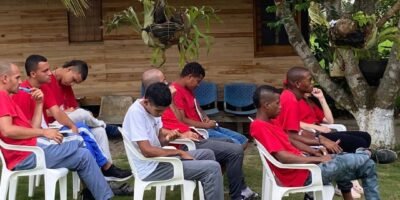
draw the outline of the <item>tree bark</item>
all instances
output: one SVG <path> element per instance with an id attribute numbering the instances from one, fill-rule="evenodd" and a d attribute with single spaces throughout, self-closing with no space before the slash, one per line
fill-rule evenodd
<path id="1" fill-rule="evenodd" d="M 331 81 L 330 77 L 323 71 L 317 60 L 311 51 L 311 50 L 305 41 L 295 21 L 289 8 L 286 6 L 284 1 L 275 1 L 277 8 L 277 13 L 280 18 L 284 20 L 284 27 L 287 32 L 290 43 L 296 52 L 302 60 L 304 64 L 311 72 L 313 76 L 316 80 L 333 99 L 341 106 L 350 112 L 355 113 L 357 110 L 356 106 L 349 95 L 339 86 L 335 83 Z"/>
<path id="2" fill-rule="evenodd" d="M 359 126 L 360 130 L 368 132 L 371 136 L 372 139 L 371 148 L 393 148 L 396 143 L 395 139 L 394 130 L 394 109 L 387 109 L 375 108 L 370 110 L 364 109 L 359 109 L 355 116 L 357 122 Z"/>
<path id="3" fill-rule="evenodd" d="M 399 94 L 400 88 L 400 62 L 399 57 L 400 57 L 399 53 L 400 49 L 398 47 L 395 42 L 392 48 L 391 54 L 389 60 L 389 61 L 382 79 L 376 93 L 375 97 L 376 101 L 375 106 L 380 108 L 385 109 L 393 108 L 394 102 L 396 98 Z M 400 20 L 398 23 L 398 28 L 400 28 Z"/>
<path id="4" fill-rule="evenodd" d="M 393 16 L 397 14 L 400 10 L 400 0 L 398 0 L 388 11 L 383 17 L 378 20 L 377 25 L 378 28 L 384 25 L 386 21 L 390 19 Z"/>
<path id="5" fill-rule="evenodd" d="M 355 0 L 354 3 L 354 12 L 358 11 L 362 11 L 367 14 L 369 15 L 374 14 L 376 7 L 376 5 L 377 1 L 375 0 Z"/>
<path id="6" fill-rule="evenodd" d="M 351 92 L 354 99 L 353 100 L 357 107 L 360 108 L 366 108 L 367 104 L 367 90 L 368 86 L 366 81 L 361 72 L 358 66 L 358 61 L 355 59 L 353 51 L 349 49 L 338 48 L 338 52 L 343 60 L 345 64 L 345 72 L 344 70 L 346 80 L 349 86 Z"/>

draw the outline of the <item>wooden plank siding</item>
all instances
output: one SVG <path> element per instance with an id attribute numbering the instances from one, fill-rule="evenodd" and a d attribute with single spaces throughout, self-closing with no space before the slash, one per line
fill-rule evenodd
<path id="1" fill-rule="evenodd" d="M 17 63 L 23 72 L 24 59 L 31 54 L 40 54 L 47 57 L 52 67 L 59 66 L 69 59 L 81 59 L 87 61 L 90 66 L 89 77 L 84 83 L 74 86 L 77 95 L 93 97 L 105 95 L 131 95 L 138 98 L 140 91 L 140 77 L 142 72 L 150 67 L 150 59 L 151 51 L 142 41 L 140 37 L 127 27 L 121 28 L 110 33 L 104 33 L 102 42 L 68 43 L 68 20 L 66 11 L 59 0 L 1 0 L 0 5 L 0 60 L 7 60 Z M 253 82 L 259 84 L 269 84 L 280 86 L 286 70 L 294 65 L 302 65 L 301 61 L 297 56 L 287 57 L 274 57 L 254 58 L 253 31 L 253 0 L 204 0 L 198 1 L 170 0 L 169 3 L 176 6 L 185 5 L 210 5 L 219 11 L 219 17 L 223 20 L 221 24 L 213 22 L 211 32 L 215 36 L 213 48 L 207 57 L 205 48 L 201 50 L 199 61 L 206 69 L 206 80 L 212 81 L 218 84 L 221 98 L 223 84 L 228 82 L 237 81 Z M 104 20 L 127 7 L 133 2 L 136 8 L 142 8 L 140 2 L 128 0 L 102 0 L 102 11 Z M 180 69 L 177 65 L 178 59 L 177 49 L 175 48 L 167 51 L 167 63 L 160 69 L 165 72 L 169 80 L 176 79 Z"/>

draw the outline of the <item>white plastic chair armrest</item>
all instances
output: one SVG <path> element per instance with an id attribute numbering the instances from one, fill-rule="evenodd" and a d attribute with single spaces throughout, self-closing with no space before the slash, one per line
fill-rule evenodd
<path id="1" fill-rule="evenodd" d="M 169 149 L 176 150 L 176 147 L 172 146 L 164 146 L 161 148 L 165 149 Z"/>
<path id="2" fill-rule="evenodd" d="M 323 184 L 322 181 L 322 177 L 321 170 L 318 165 L 312 164 L 286 164 L 278 163 L 278 165 L 275 165 L 279 168 L 286 169 L 302 169 L 309 170 L 311 174 L 312 178 L 312 185 L 317 184 Z"/>
<path id="3" fill-rule="evenodd" d="M 17 145 L 13 145 L 5 143 L 1 140 L 0 141 L 0 146 L 5 149 L 10 150 L 20 151 L 31 152 L 35 154 L 36 156 L 36 167 L 33 169 L 42 169 L 46 168 L 45 162 L 44 153 L 42 149 L 36 146 L 31 146 Z"/>
<path id="4" fill-rule="evenodd" d="M 195 131 L 199 134 L 205 139 L 208 139 L 209 137 L 208 131 L 207 130 L 202 128 L 197 128 L 192 126 L 189 128 Z"/>
<path id="5" fill-rule="evenodd" d="M 347 131 L 347 128 L 342 124 L 322 124 L 320 125 L 325 126 L 332 129 L 336 129 L 338 131 Z"/>
<path id="6" fill-rule="evenodd" d="M 196 150 L 196 147 L 193 141 L 189 139 L 185 138 L 178 138 L 180 139 L 176 139 L 172 141 L 170 141 L 170 144 L 181 144 L 186 145 L 189 151 L 194 150 Z"/>
<path id="7" fill-rule="evenodd" d="M 175 157 L 150 157 L 152 158 L 147 158 L 144 160 L 149 160 L 153 161 L 164 162 L 169 163 L 173 165 L 173 170 L 174 170 L 173 174 L 174 174 L 172 178 L 170 179 L 184 179 L 183 172 L 183 167 L 182 163 L 180 159 Z"/>

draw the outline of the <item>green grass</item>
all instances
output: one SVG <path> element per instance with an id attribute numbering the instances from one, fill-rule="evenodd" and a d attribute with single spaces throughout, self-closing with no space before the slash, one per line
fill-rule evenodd
<path id="1" fill-rule="evenodd" d="M 400 161 L 395 163 L 386 165 L 377 165 L 381 196 L 381 199 L 390 200 L 396 200 L 400 199 L 400 179 Z M 246 151 L 244 169 L 247 184 L 256 192 L 261 193 L 262 165 L 257 150 L 252 144 Z M 21 178 L 18 185 L 17 199 L 21 200 L 24 199 L 29 199 L 27 195 L 28 189 L 27 178 Z M 176 186 L 174 191 L 167 190 L 167 199 L 180 199 L 180 190 Z M 129 168 L 126 160 L 123 154 L 113 160 L 119 166 Z M 42 179 L 41 186 L 36 189 L 33 199 L 44 199 L 43 186 L 43 181 Z M 294 194 L 284 198 L 286 200 L 303 200 L 303 194 Z M 155 199 L 155 189 L 145 192 L 145 199 Z M 68 179 L 68 199 L 72 199 L 72 186 L 70 185 L 72 181 L 71 176 Z M 124 200 L 133 199 L 130 195 L 129 197 L 115 197 L 114 200 Z M 225 199 L 229 199 L 227 191 L 227 182 L 225 178 Z M 339 196 L 335 196 L 335 200 L 341 199 Z M 132 179 L 128 182 L 133 185 L 133 181 Z M 197 200 L 197 190 L 195 195 Z M 58 194 L 55 198 L 58 199 Z"/>

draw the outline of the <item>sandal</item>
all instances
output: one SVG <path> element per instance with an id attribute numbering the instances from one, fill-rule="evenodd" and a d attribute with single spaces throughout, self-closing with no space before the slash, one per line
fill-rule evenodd
<path id="1" fill-rule="evenodd" d="M 364 193 L 363 187 L 359 184 L 358 180 L 353 180 L 352 182 L 353 186 L 352 190 L 353 188 L 357 193 L 362 194 Z"/>

